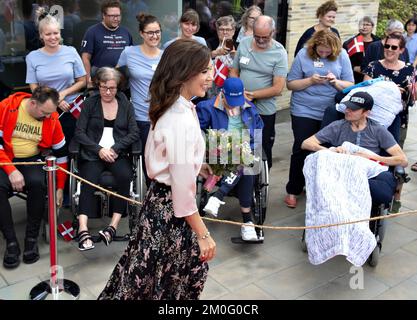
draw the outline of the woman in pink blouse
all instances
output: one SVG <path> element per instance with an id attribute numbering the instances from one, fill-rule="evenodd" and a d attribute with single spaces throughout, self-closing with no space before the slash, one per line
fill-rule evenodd
<path id="1" fill-rule="evenodd" d="M 165 50 L 159 63 L 150 86 L 150 112 L 151 129 L 146 143 L 145 158 L 148 174 L 152 181 L 131 239 L 128 246 L 113 272 L 99 299 L 118 299 L 122 300 L 145 299 L 159 300 L 198 299 L 203 289 L 207 277 L 208 263 L 215 255 L 216 245 L 199 214 L 195 200 L 196 186 L 196 178 L 199 173 L 205 175 L 211 169 L 206 165 L 202 165 L 205 147 L 194 105 L 190 100 L 195 96 L 203 97 L 213 81 L 213 71 L 208 48 L 192 40 L 176 40 Z"/>

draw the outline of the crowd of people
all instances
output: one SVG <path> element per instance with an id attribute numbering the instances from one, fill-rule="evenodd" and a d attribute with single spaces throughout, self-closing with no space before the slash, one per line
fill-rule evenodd
<path id="1" fill-rule="evenodd" d="M 185 10 L 178 22 L 181 35 L 161 45 L 162 26 L 157 17 L 143 12 L 137 13 L 138 33 L 143 42 L 136 46 L 129 31 L 121 25 L 121 3 L 115 0 L 105 0 L 101 6 L 102 20 L 86 29 L 78 52 L 73 46 L 63 45 L 59 22 L 42 7 L 37 10 L 38 31 L 42 46 L 28 54 L 26 80 L 33 94 L 15 93 L 0 103 L 0 162 L 37 161 L 44 158 L 46 149 L 52 149 L 60 166 L 67 167 L 67 145 L 73 140 L 80 145 L 80 175 L 95 184 L 104 170 L 112 171 L 119 194 L 128 196 L 132 172 L 127 153 L 133 142 L 142 141 L 143 169 L 148 191 L 128 245 L 99 299 L 197 299 L 203 289 L 208 270 L 208 262 L 216 255 L 216 245 L 200 215 L 195 201 L 197 176 L 209 177 L 214 172 L 206 160 L 205 143 L 201 132 L 213 129 L 237 132 L 249 130 L 250 148 L 253 153 L 256 129 L 262 132 L 261 144 L 270 170 L 273 164 L 272 150 L 276 137 L 277 98 L 286 87 L 291 91 L 290 112 L 294 140 L 284 203 L 294 209 L 305 186 L 303 165 L 310 152 L 324 148 L 323 143 L 338 147 L 343 141 L 341 134 L 353 143 L 373 149 L 377 154 L 384 150 L 391 156 L 380 158 L 390 165 L 408 165 L 403 149 L 408 124 L 408 108 L 414 104 L 417 57 L 417 22 L 413 17 L 404 24 L 395 20 L 388 22 L 384 39 L 380 39 L 373 34 L 374 22 L 368 15 L 359 20 L 359 33 L 342 43 L 339 32 L 334 28 L 338 7 L 335 1 L 326 1 L 317 10 L 318 23 L 305 31 L 298 42 L 292 65 L 288 66 L 288 54 L 283 45 L 275 40 L 276 28 L 274 18 L 262 14 L 261 8 L 252 5 L 244 12 L 238 29 L 234 16 L 220 16 L 215 23 L 218 37 L 206 39 L 195 35 L 200 27 L 200 15 L 192 9 Z M 44 207 L 45 184 L 40 167 L 2 166 L 0 172 L 0 207 L 5 208 L 0 215 L 0 226 L 7 243 L 3 263 L 5 269 L 19 266 L 21 250 L 15 233 L 8 196 L 11 190 L 27 192 L 28 217 L 22 261 L 31 264 L 39 259 L 37 240 Z M 368 96 L 354 95 L 346 103 L 346 119 L 327 125 L 326 112 L 333 112 L 338 118 L 343 117 L 334 110 L 335 98 L 354 84 L 381 77 L 398 85 L 403 107 L 388 130 L 383 125 L 366 120 L 373 105 Z M 217 217 L 225 196 L 233 189 L 237 190 L 243 221 L 241 236 L 244 241 L 257 241 L 251 210 L 254 178 L 240 169 L 223 175 L 218 189 L 209 199 L 203 211 Z M 82 251 L 94 249 L 94 242 L 88 228 L 88 218 L 94 216 L 94 190 L 90 185 L 82 184 L 78 217 L 78 249 Z M 115 197 L 110 225 L 99 231 L 101 240 L 108 246 L 112 242 L 127 203 Z M 58 204 L 69 200 L 65 174 L 58 176 Z M 383 182 L 389 185 L 392 195 L 396 192 L 397 210 L 400 204 L 400 190 L 395 190 L 393 176 L 384 171 Z M 72 113 L 74 102 L 82 94 L 86 95 L 78 121 Z M 370 182 L 371 192 L 379 196 L 378 183 Z M 355 137 L 363 131 L 367 144 L 363 145 Z M 343 148 L 334 148 L 336 152 L 347 153 Z M 411 169 L 417 171 L 417 163 Z"/>

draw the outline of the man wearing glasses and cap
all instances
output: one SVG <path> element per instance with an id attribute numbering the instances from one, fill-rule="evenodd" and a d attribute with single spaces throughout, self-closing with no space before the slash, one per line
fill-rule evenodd
<path id="1" fill-rule="evenodd" d="M 222 90 L 218 95 L 208 100 L 198 103 L 196 108 L 200 123 L 201 129 L 205 131 L 209 129 L 221 130 L 225 130 L 238 137 L 243 141 L 245 134 L 249 133 L 251 149 L 253 153 L 258 142 L 260 145 L 260 132 L 263 127 L 263 123 L 253 103 L 245 99 L 243 82 L 238 78 L 231 77 L 225 80 Z M 209 199 L 207 204 L 203 210 L 212 216 L 217 217 L 220 205 L 224 204 L 223 199 L 232 189 L 236 188 L 237 194 L 239 200 L 243 221 L 246 225 L 241 226 L 241 236 L 244 241 L 257 241 L 258 239 L 253 223 L 251 210 L 254 182 L 254 175 L 247 175 L 240 170 L 227 176 L 223 176 L 218 190 Z"/>
<path id="2" fill-rule="evenodd" d="M 276 97 L 280 95 L 284 87 L 288 70 L 287 53 L 284 47 L 273 38 L 275 31 L 275 22 L 270 16 L 260 16 L 255 19 L 253 30 L 253 36 L 245 38 L 241 41 L 234 59 L 232 68 L 229 76 L 242 78 L 245 88 L 245 97 L 254 103 L 264 123 L 262 142 L 263 149 L 266 155 L 269 169 L 272 165 L 272 149 L 275 139 Z"/>

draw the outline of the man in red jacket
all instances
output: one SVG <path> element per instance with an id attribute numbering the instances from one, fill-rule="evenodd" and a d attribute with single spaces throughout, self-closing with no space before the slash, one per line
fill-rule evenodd
<path id="1" fill-rule="evenodd" d="M 57 158 L 57 165 L 67 169 L 67 150 L 65 140 L 56 110 L 60 96 L 56 90 L 43 86 L 39 86 L 34 91 L 32 95 L 20 92 L 14 94 L 0 102 L 0 163 L 43 161 L 47 151 L 51 150 Z M 20 262 L 20 249 L 14 228 L 11 207 L 8 200 L 10 191 L 27 191 L 27 223 L 24 246 L 23 261 L 28 264 L 36 262 L 39 258 L 39 253 L 37 243 L 41 221 L 45 210 L 46 184 L 45 173 L 41 165 L 28 166 L 1 165 L 0 170 L 0 228 L 6 240 L 6 249 L 3 261 L 4 268 L 16 268 Z M 57 171 L 57 203 L 61 204 L 66 175 L 61 171 Z"/>

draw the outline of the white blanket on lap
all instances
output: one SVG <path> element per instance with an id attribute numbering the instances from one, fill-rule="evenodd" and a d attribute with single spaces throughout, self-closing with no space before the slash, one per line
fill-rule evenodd
<path id="1" fill-rule="evenodd" d="M 305 177 L 307 198 L 306 207 L 306 226 L 338 223 L 369 218 L 372 204 L 369 187 L 368 179 L 376 176 L 389 168 L 358 156 L 341 154 L 327 150 L 323 150 L 309 155 L 305 161 L 303 172 Z M 306 241 L 310 263 L 316 265 L 322 263 L 337 255 L 345 255 L 348 261 L 357 266 L 362 266 L 372 252 L 376 245 L 375 237 L 369 228 L 369 221 L 355 224 L 326 228 L 306 230 Z"/>

